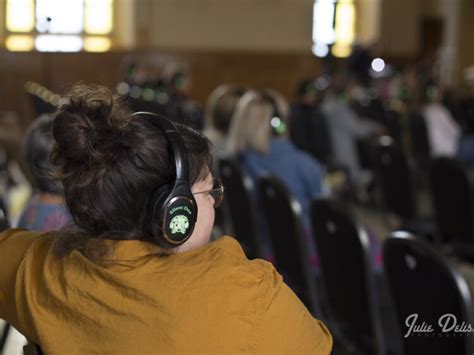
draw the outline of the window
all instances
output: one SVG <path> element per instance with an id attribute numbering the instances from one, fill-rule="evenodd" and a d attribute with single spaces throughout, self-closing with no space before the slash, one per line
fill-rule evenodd
<path id="1" fill-rule="evenodd" d="M 8 36 L 5 41 L 5 47 L 12 51 L 27 51 L 35 49 L 39 51 L 60 51 L 71 52 L 83 50 L 100 52 L 109 50 L 111 46 L 111 36 L 114 24 L 114 0 L 6 0 L 6 28 Z"/>
<path id="2" fill-rule="evenodd" d="M 333 55 L 337 57 L 346 57 L 350 55 L 351 51 L 351 47 L 355 39 L 355 22 L 356 14 L 353 0 L 317 0 L 314 2 L 313 13 L 313 52 L 316 56 L 323 57 L 329 54 L 330 49 Z"/>

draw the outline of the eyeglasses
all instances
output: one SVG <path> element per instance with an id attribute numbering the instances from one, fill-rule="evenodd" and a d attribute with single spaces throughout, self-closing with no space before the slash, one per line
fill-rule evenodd
<path id="1" fill-rule="evenodd" d="M 222 203 L 224 198 L 224 187 L 222 183 L 219 178 L 213 178 L 213 188 L 210 190 L 202 191 L 194 193 L 193 194 L 193 195 L 202 194 L 210 194 L 213 198 L 215 202 L 214 205 L 215 208 L 219 207 Z"/>

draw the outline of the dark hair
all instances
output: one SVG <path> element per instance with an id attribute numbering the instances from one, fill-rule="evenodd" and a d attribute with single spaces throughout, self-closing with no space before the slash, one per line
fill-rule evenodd
<path id="1" fill-rule="evenodd" d="M 216 129 L 224 134 L 228 133 L 231 122 L 232 117 L 236 107 L 237 103 L 242 96 L 245 92 L 245 89 L 238 87 L 230 89 L 230 91 L 222 95 L 217 101 L 214 108 L 214 125 Z"/>
<path id="2" fill-rule="evenodd" d="M 132 115 L 119 96 L 113 94 L 105 87 L 86 85 L 75 85 L 68 96 L 68 103 L 62 106 L 57 112 L 53 128 L 53 135 L 56 142 L 53 150 L 52 159 L 58 166 L 57 178 L 63 183 L 66 203 L 74 220 L 74 225 L 64 230 L 57 239 L 56 250 L 63 255 L 75 249 L 87 249 L 89 238 L 118 240 L 133 239 L 142 240 L 157 244 L 155 237 L 146 232 L 145 219 L 148 202 L 154 190 L 166 184 L 172 183 L 175 178 L 175 166 L 166 140 L 160 130 L 146 120 Z M 212 163 L 209 140 L 189 127 L 177 124 L 177 128 L 183 139 L 188 155 L 191 184 L 205 178 Z"/>
<path id="3" fill-rule="evenodd" d="M 305 95 L 309 93 L 314 93 L 316 90 L 315 84 L 313 79 L 304 79 L 306 80 L 302 80 L 297 84 L 296 91 L 296 96 L 299 100 L 300 99 Z"/>
<path id="4" fill-rule="evenodd" d="M 38 117 L 29 127 L 25 135 L 23 145 L 23 152 L 24 158 L 27 163 L 37 189 L 42 193 L 61 194 L 62 190 L 61 185 L 55 182 L 51 175 L 55 172 L 55 167 L 50 158 L 54 140 L 52 134 L 52 130 L 54 117 L 50 115 L 45 114 Z"/>

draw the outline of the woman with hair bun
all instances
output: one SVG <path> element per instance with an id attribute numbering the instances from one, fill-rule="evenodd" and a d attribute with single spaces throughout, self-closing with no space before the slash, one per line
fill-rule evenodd
<path id="1" fill-rule="evenodd" d="M 209 141 L 198 132 L 149 113 L 131 113 L 121 101 L 106 88 L 80 85 L 73 88 L 66 103 L 56 113 L 53 128 L 55 143 L 51 160 L 59 167 L 54 177 L 62 184 L 66 201 L 73 223 L 57 232 L 40 233 L 17 229 L 8 230 L 0 236 L 0 315 L 48 354 L 152 354 L 156 353 L 193 354 L 279 353 L 330 354 L 333 339 L 326 327 L 311 315 L 270 264 L 262 260 L 247 260 L 238 242 L 228 236 L 209 243 L 214 217 L 214 209 L 223 199 L 223 189 L 210 173 L 211 158 Z"/>

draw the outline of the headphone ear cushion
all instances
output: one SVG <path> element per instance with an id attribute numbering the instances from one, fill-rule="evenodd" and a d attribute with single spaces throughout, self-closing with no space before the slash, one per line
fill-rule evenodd
<path id="1" fill-rule="evenodd" d="M 159 189 L 155 190 L 151 199 L 148 206 L 148 217 L 146 222 L 149 227 L 147 228 L 152 236 L 155 238 L 159 238 L 162 234 L 162 228 L 164 213 L 164 207 L 165 203 L 169 196 L 172 190 L 172 186 L 167 184 L 168 185 L 162 185 Z"/>

